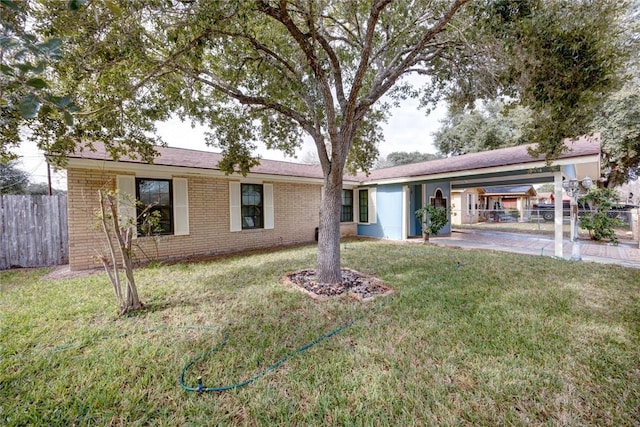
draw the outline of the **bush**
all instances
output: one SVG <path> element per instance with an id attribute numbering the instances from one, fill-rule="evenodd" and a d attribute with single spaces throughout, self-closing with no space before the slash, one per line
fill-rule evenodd
<path id="1" fill-rule="evenodd" d="M 449 209 L 442 207 L 435 207 L 429 204 L 415 211 L 415 214 L 417 218 L 421 219 L 423 226 L 423 234 L 426 240 L 428 240 L 430 235 L 435 235 L 448 223 L 449 213 Z"/>
<path id="2" fill-rule="evenodd" d="M 624 222 L 617 218 L 611 218 L 608 214 L 617 200 L 617 193 L 611 189 L 603 188 L 593 188 L 580 200 L 587 203 L 592 207 L 592 211 L 587 213 L 581 217 L 580 222 L 581 227 L 588 230 L 591 239 L 597 241 L 604 239 L 609 239 L 614 245 L 618 243 L 614 228 L 624 226 Z"/>

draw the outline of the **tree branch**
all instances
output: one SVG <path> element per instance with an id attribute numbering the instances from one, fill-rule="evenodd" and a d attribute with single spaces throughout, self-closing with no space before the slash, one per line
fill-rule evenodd
<path id="1" fill-rule="evenodd" d="M 321 89 L 327 116 L 327 127 L 331 137 L 333 140 L 337 135 L 337 121 L 332 92 L 327 77 L 313 48 L 307 40 L 308 38 L 297 26 L 293 21 L 287 11 L 287 0 L 281 0 L 278 8 L 271 7 L 265 0 L 258 0 L 258 10 L 263 13 L 281 23 L 293 37 L 296 42 L 304 53 L 308 63 Z"/>
<path id="2" fill-rule="evenodd" d="M 345 96 L 342 75 L 342 68 L 335 52 L 325 37 L 313 28 L 312 35 L 319 43 L 328 56 L 332 67 L 336 88 L 336 93 L 337 99 L 342 109 L 346 108 L 346 100 Z"/>
<path id="3" fill-rule="evenodd" d="M 399 77 L 410 67 L 416 64 L 425 47 L 439 34 L 443 31 L 460 8 L 471 0 L 457 0 L 436 24 L 432 27 L 421 37 L 420 42 L 415 45 L 407 54 L 397 67 L 388 70 L 380 76 L 374 84 L 373 89 L 367 98 L 363 99 L 356 108 L 361 112 L 356 115 L 361 115 L 393 86 Z"/>
<path id="4" fill-rule="evenodd" d="M 306 131 L 311 134 L 314 132 L 314 125 L 301 114 L 285 105 L 265 97 L 254 96 L 246 95 L 236 88 L 227 84 L 213 74 L 207 71 L 197 70 L 192 70 L 175 64 L 173 67 L 188 75 L 192 78 L 217 90 L 245 105 L 257 105 L 269 108 L 295 121 Z M 203 77 L 202 75 L 206 75 L 209 79 Z"/>

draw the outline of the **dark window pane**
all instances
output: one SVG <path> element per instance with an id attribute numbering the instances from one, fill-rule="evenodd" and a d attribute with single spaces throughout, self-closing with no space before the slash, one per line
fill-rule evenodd
<path id="1" fill-rule="evenodd" d="M 342 199 L 341 218 L 341 222 L 349 222 L 353 221 L 353 190 L 342 190 Z"/>
<path id="2" fill-rule="evenodd" d="M 241 184 L 241 203 L 242 229 L 260 228 L 264 228 L 263 203 L 263 186 L 255 184 Z"/>
<path id="3" fill-rule="evenodd" d="M 369 222 L 368 213 L 368 190 L 359 190 L 359 222 L 365 223 Z"/>
<path id="4" fill-rule="evenodd" d="M 172 186 L 172 180 L 136 179 L 137 194 L 137 198 L 140 203 L 137 208 L 138 220 L 138 232 L 142 235 L 165 234 L 173 234 L 173 228 Z"/>

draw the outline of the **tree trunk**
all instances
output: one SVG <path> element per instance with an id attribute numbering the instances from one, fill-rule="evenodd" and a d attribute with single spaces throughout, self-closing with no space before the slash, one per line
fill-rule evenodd
<path id="1" fill-rule="evenodd" d="M 333 168 L 328 175 L 325 174 L 324 185 L 324 192 L 320 207 L 319 230 L 317 265 L 316 274 L 319 283 L 340 283 L 342 280 L 340 260 L 340 214 L 342 202 L 342 176 L 340 172 L 336 173 Z"/>
<path id="2" fill-rule="evenodd" d="M 133 272 L 133 263 L 131 258 L 132 248 L 133 228 L 129 227 L 124 233 L 124 246 L 122 249 L 122 259 L 125 266 L 125 272 L 127 279 L 126 297 L 127 305 L 126 310 L 137 310 L 143 307 L 138 295 Z"/>
<path id="3" fill-rule="evenodd" d="M 120 226 L 119 216 L 117 208 L 117 201 L 113 194 L 108 194 L 107 199 L 111 212 L 112 226 L 115 232 L 122 263 L 126 278 L 126 284 L 124 300 L 124 305 L 121 309 L 121 315 L 131 310 L 136 310 L 142 308 L 143 306 L 139 299 L 133 273 L 133 264 L 131 258 L 131 245 L 132 233 L 134 224 L 126 224 L 123 229 Z M 119 263 L 113 254 L 113 265 Z"/>
<path id="4" fill-rule="evenodd" d="M 103 190 L 99 190 L 100 216 L 103 231 L 107 240 L 110 255 L 112 261 L 110 266 L 110 264 L 107 257 L 103 254 L 100 255 L 100 259 L 103 264 L 106 273 L 113 287 L 117 301 L 121 311 L 124 309 L 124 302 L 121 291 L 118 263 L 113 261 L 117 259 L 113 241 L 110 231 L 109 233 L 108 218 L 105 206 L 105 199 Z"/>

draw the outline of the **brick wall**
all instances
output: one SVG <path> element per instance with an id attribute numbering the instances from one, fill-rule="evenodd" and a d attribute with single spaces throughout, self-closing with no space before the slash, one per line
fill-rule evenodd
<path id="1" fill-rule="evenodd" d="M 181 258 L 190 256 L 222 253 L 314 241 L 318 217 L 321 193 L 321 186 L 317 184 L 285 183 L 274 182 L 274 229 L 258 229 L 230 232 L 229 179 L 188 176 L 189 211 L 189 236 L 175 236 L 139 237 L 134 244 L 136 255 L 140 260 Z M 115 178 L 118 173 L 106 170 L 68 169 L 69 249 L 70 270 L 93 268 L 101 265 L 94 255 L 106 247 L 94 212 L 98 209 L 98 189 L 115 189 Z M 357 228 L 355 222 L 341 225 L 342 236 L 357 234 Z"/>

